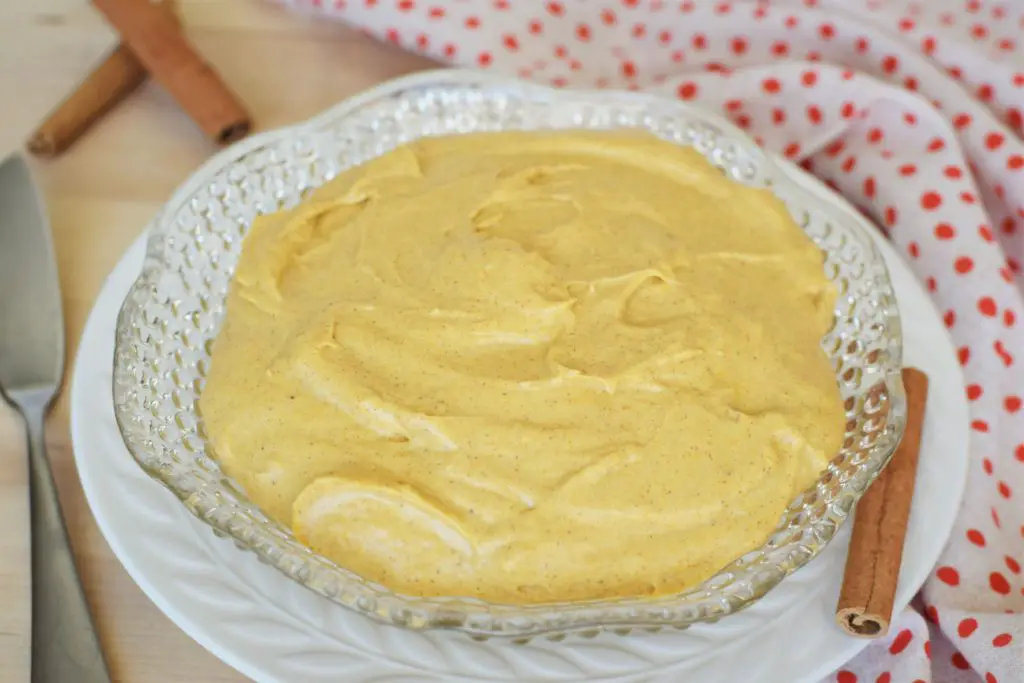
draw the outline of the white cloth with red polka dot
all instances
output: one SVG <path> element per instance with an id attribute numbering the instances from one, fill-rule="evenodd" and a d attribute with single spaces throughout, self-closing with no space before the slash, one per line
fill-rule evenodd
<path id="1" fill-rule="evenodd" d="M 745 2 L 737 0 L 277 0 L 304 11 L 320 12 L 437 60 L 487 69 L 561 87 L 646 89 L 687 100 L 724 114 L 766 147 L 797 161 L 872 217 L 901 250 L 943 314 L 963 366 L 972 419 L 971 462 L 965 499 L 951 539 L 913 607 L 898 615 L 889 634 L 825 680 L 840 683 L 1016 683 L 1024 681 L 1024 433 L 1024 334 L 1020 265 L 1024 219 L 1024 144 L 1021 139 L 1024 93 L 1024 2 L 823 0 Z"/>

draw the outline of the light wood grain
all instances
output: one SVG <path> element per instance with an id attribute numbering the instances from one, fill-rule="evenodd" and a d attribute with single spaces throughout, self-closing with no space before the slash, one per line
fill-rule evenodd
<path id="1" fill-rule="evenodd" d="M 215 149 L 157 85 L 150 82 L 114 110 L 58 160 L 32 163 L 47 202 L 59 261 L 68 345 L 68 373 L 72 372 L 78 337 L 104 278 L 139 231 L 171 193 Z M 178 0 L 179 12 L 190 38 L 250 109 L 259 131 L 303 120 L 351 94 L 381 80 L 428 66 L 425 62 L 341 26 L 295 15 L 263 0 Z M 226 683 L 246 680 L 191 640 L 156 609 L 128 577 L 101 536 L 83 498 L 71 451 L 66 400 L 60 399 L 48 426 L 48 443 L 78 563 L 115 681 L 130 683 Z M 0 111 L 0 158 L 19 146 L 42 119 L 113 45 L 116 37 L 86 0 L 5 0 L 0 3 L 0 92 L 5 94 Z M 29 548 L 24 440 L 19 420 L 8 410 L 0 409 L 0 600 L 0 680 L 12 683 L 29 680 Z"/>

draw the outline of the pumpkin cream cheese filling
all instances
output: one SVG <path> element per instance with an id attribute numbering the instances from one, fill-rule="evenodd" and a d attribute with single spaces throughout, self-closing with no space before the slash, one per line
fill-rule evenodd
<path id="1" fill-rule="evenodd" d="M 733 183 L 696 152 L 638 132 L 487 132 L 419 140 L 340 174 L 294 208 L 256 219 L 244 243 L 199 405 L 214 455 L 256 504 L 315 550 L 360 575 L 401 593 L 420 596 L 464 595 L 502 603 L 529 603 L 672 593 L 693 586 L 765 541 L 791 500 L 817 478 L 844 438 L 843 402 L 821 341 L 831 325 L 835 292 L 823 273 L 823 256 L 771 193 Z"/>

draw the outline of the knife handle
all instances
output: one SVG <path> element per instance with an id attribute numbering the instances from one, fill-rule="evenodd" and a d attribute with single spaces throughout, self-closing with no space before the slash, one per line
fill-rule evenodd
<path id="1" fill-rule="evenodd" d="M 55 484 L 45 448 L 44 425 L 48 404 L 48 396 L 20 396 L 19 406 L 27 426 L 29 452 L 32 567 L 32 604 L 31 683 L 110 683 L 110 679 L 74 562 Z"/>

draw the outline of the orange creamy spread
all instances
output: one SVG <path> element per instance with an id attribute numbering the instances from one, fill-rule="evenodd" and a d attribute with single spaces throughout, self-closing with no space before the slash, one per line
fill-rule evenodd
<path id="1" fill-rule="evenodd" d="M 820 340 L 830 327 L 835 293 L 823 273 L 823 257 L 772 194 L 732 182 L 695 152 L 638 132 L 478 133 L 416 141 L 341 174 L 295 208 L 257 219 L 246 237 L 200 406 L 210 440 L 224 471 L 244 487 L 251 499 L 318 552 L 395 591 L 420 596 L 458 595 L 515 603 L 663 594 L 693 586 L 764 541 L 793 497 L 812 483 L 840 447 L 845 423 L 840 394 Z"/>

